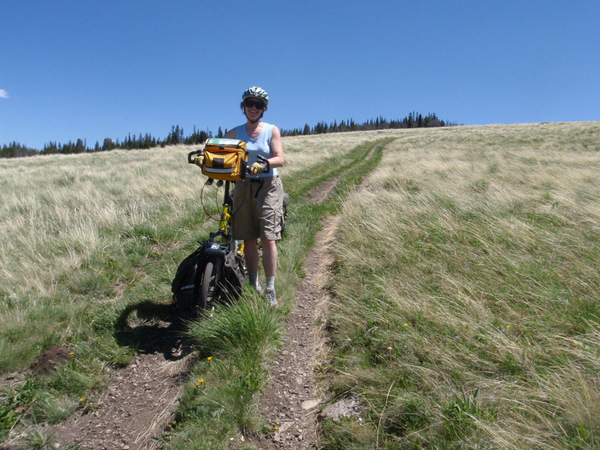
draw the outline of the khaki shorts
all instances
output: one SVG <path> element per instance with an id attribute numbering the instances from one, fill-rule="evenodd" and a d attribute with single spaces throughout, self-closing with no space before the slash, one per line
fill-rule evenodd
<path id="1" fill-rule="evenodd" d="M 283 188 L 280 178 L 276 177 L 252 179 L 246 178 L 245 180 L 236 182 L 233 197 L 233 205 L 232 209 L 233 223 L 232 232 L 234 240 L 253 240 L 258 238 L 277 241 L 281 239 L 283 219 Z"/>

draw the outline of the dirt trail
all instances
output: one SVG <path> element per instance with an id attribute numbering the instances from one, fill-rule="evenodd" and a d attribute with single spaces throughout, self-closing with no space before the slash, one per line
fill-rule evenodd
<path id="1" fill-rule="evenodd" d="M 160 436 L 173 418 L 177 401 L 182 392 L 188 369 L 194 357 L 187 344 L 181 340 L 183 321 L 181 317 L 172 316 L 157 326 L 148 328 L 143 326 L 125 331 L 128 336 L 122 337 L 131 341 L 139 340 L 136 346 L 142 350 L 128 366 L 116 372 L 108 387 L 98 399 L 82 399 L 84 403 L 89 401 L 89 407 L 54 428 L 54 448 L 71 448 L 76 445 L 78 449 L 110 450 L 123 449 L 127 450 L 160 448 L 160 443 L 154 439 Z"/>
<path id="2" fill-rule="evenodd" d="M 330 283 L 331 268 L 335 261 L 332 250 L 339 217 L 334 216 L 323 219 L 322 228 L 315 238 L 315 246 L 309 251 L 304 264 L 305 277 L 299 286 L 290 314 L 282 347 L 271 368 L 271 380 L 261 399 L 263 415 L 272 426 L 272 436 L 261 439 L 254 442 L 259 449 L 310 449 L 318 447 L 318 407 L 328 399 L 324 398 L 326 387 L 315 380 L 315 368 L 321 360 L 327 360 L 325 322 L 330 297 L 326 287 Z M 326 201 L 344 172 L 312 190 L 308 195 L 309 201 L 316 204 Z M 334 411 L 331 416 L 353 414 L 354 404 L 340 406 L 344 411 Z M 367 160 L 373 156 L 375 147 L 367 154 Z"/>
<path id="3" fill-rule="evenodd" d="M 315 448 L 315 444 L 318 440 L 317 408 L 324 400 L 315 377 L 314 369 L 323 355 L 323 330 L 325 313 L 329 297 L 325 288 L 329 281 L 328 275 L 330 266 L 333 262 L 330 249 L 333 242 L 337 222 L 337 218 L 328 218 L 316 238 L 317 245 L 309 252 L 304 265 L 306 276 L 300 285 L 290 314 L 282 349 L 271 367 L 271 380 L 261 400 L 263 414 L 272 426 L 273 433 L 272 437 L 259 440 L 256 445 L 262 449 L 288 448 L 301 449 Z"/>

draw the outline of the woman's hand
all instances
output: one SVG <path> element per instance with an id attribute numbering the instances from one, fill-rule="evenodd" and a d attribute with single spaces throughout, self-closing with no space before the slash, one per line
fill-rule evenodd
<path id="1" fill-rule="evenodd" d="M 254 162 L 250 167 L 250 171 L 249 169 L 251 175 L 257 175 L 262 173 L 265 172 L 266 168 L 266 164 L 256 161 L 258 162 Z"/>

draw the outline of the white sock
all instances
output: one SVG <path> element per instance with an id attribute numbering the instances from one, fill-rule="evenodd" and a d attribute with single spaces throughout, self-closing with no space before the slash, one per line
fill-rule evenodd
<path id="1" fill-rule="evenodd" d="M 267 276 L 266 279 L 266 289 L 269 290 L 275 290 L 275 276 Z"/>

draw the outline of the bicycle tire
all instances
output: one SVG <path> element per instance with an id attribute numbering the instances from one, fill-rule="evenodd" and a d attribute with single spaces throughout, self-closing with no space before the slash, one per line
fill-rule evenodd
<path id="1" fill-rule="evenodd" d="M 219 270 L 218 262 L 210 258 L 205 265 L 202 277 L 202 282 L 200 286 L 199 299 L 198 305 L 201 309 L 205 310 L 209 304 L 216 300 L 218 294 Z"/>

